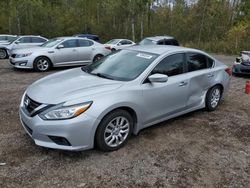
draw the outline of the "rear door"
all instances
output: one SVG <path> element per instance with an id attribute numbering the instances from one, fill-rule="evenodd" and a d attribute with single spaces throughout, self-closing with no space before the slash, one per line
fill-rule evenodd
<path id="1" fill-rule="evenodd" d="M 186 54 L 187 64 L 187 69 L 188 73 L 186 73 L 187 76 L 190 80 L 190 82 L 188 90 L 188 94 L 187 107 L 195 107 L 201 105 L 204 101 L 207 90 L 213 85 L 215 77 L 215 72 L 213 68 L 214 61 L 210 58 L 203 54 L 199 53 L 188 53 Z"/>
<path id="2" fill-rule="evenodd" d="M 55 65 L 58 66 L 68 65 L 77 63 L 79 58 L 78 55 L 78 43 L 77 39 L 68 39 L 59 44 L 58 46 L 61 45 L 63 45 L 63 48 L 58 49 L 58 48 L 55 49 L 54 58 Z"/>
<path id="3" fill-rule="evenodd" d="M 143 100 L 146 101 L 143 107 L 145 114 L 144 124 L 148 124 L 160 119 L 163 119 L 171 115 L 175 114 L 184 110 L 186 106 L 186 104 L 188 89 L 189 81 L 186 77 L 185 72 L 185 64 L 184 53 L 178 53 L 166 57 L 154 68 L 151 74 L 165 74 L 169 77 L 167 82 L 163 83 L 154 83 L 146 82 L 142 85 L 143 91 Z"/>
<path id="4" fill-rule="evenodd" d="M 92 59 L 94 48 L 94 43 L 92 41 L 85 39 L 78 39 L 79 48 L 78 53 L 79 51 L 79 57 L 78 55 L 79 59 L 77 59 L 81 62 L 88 63 L 92 61 Z"/>
<path id="5" fill-rule="evenodd" d="M 47 40 L 44 39 L 40 37 L 31 37 L 31 44 L 29 45 L 34 46 L 39 46 L 46 42 Z"/>

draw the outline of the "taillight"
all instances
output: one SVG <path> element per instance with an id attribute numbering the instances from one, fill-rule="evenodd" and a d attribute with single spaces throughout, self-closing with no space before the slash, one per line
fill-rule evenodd
<path id="1" fill-rule="evenodd" d="M 105 46 L 105 49 L 111 50 L 111 47 L 109 46 Z"/>
<path id="2" fill-rule="evenodd" d="M 225 71 L 230 77 L 232 75 L 232 71 L 231 68 L 226 68 Z"/>

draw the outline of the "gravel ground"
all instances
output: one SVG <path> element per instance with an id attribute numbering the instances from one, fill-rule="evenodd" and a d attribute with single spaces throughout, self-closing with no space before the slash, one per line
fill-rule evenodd
<path id="1" fill-rule="evenodd" d="M 0 187 L 179 187 L 250 187 L 250 95 L 244 94 L 245 81 L 250 79 L 246 77 L 232 77 L 230 91 L 219 107 L 215 112 L 197 111 L 154 126 L 141 131 L 138 136 L 133 136 L 125 147 L 117 151 L 106 153 L 94 150 L 79 152 L 67 152 L 37 147 L 24 131 L 19 122 L 18 109 L 21 97 L 26 87 L 36 80 L 44 76 L 64 69 L 58 69 L 45 73 L 38 73 L 31 71 L 22 71 L 11 68 L 7 61 L 0 61 L 0 163 L 7 163 L 0 165 Z M 229 65 L 233 62 L 235 57 L 216 55 L 217 58 Z"/>

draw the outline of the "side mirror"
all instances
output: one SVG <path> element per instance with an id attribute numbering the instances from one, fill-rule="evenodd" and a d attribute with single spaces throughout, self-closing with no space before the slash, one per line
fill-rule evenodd
<path id="1" fill-rule="evenodd" d="M 119 43 L 116 45 L 120 46 L 123 44 Z"/>
<path id="2" fill-rule="evenodd" d="M 59 49 L 61 49 L 65 47 L 63 46 L 65 45 L 61 44 L 56 47 Z"/>
<path id="3" fill-rule="evenodd" d="M 19 44 L 21 42 L 19 41 L 15 41 L 15 44 Z"/>
<path id="4" fill-rule="evenodd" d="M 169 81 L 168 80 L 168 76 L 163 74 L 157 74 L 159 73 L 151 75 L 148 77 L 148 80 L 153 83 L 155 82 L 156 83 L 161 83 Z"/>

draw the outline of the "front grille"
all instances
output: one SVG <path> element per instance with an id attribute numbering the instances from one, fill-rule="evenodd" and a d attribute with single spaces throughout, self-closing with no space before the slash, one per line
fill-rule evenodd
<path id="1" fill-rule="evenodd" d="M 241 72 L 244 73 L 250 73 L 250 69 L 241 69 Z"/>
<path id="2" fill-rule="evenodd" d="M 39 103 L 33 100 L 26 95 L 24 99 L 24 105 L 26 109 L 29 113 L 32 113 L 35 109 L 41 105 L 41 103 Z"/>
<path id="3" fill-rule="evenodd" d="M 250 66 L 250 62 L 242 62 L 241 64 L 245 66 Z"/>

